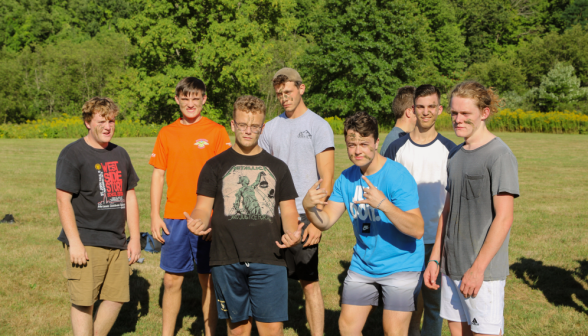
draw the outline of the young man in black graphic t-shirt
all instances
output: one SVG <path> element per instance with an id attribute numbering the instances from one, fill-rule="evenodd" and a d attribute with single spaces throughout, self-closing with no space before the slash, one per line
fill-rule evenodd
<path id="1" fill-rule="evenodd" d="M 129 265 L 135 262 L 140 256 L 139 212 L 134 188 L 139 181 L 126 150 L 109 142 L 115 131 L 115 118 L 118 112 L 118 108 L 111 99 L 95 97 L 85 103 L 82 109 L 84 122 L 89 131 L 87 136 L 70 144 L 63 149 L 57 161 L 56 174 L 57 201 L 60 218 L 63 228 L 58 238 L 66 247 L 66 272 L 71 303 L 71 316 L 74 335 L 107 335 L 115 321 L 123 303 L 129 301 Z M 128 221 L 131 238 L 127 246 L 124 221 Z M 98 299 L 103 301 L 93 320 L 93 305 Z"/>
<path id="2" fill-rule="evenodd" d="M 235 103 L 231 126 L 235 134 L 235 146 L 208 160 L 199 175 L 197 204 L 191 215 L 185 213 L 189 230 L 194 234 L 203 235 L 213 231 L 213 237 L 210 258 L 219 319 L 226 319 L 231 333 L 249 335 L 252 327 L 251 318 L 255 319 L 260 334 L 283 334 L 283 321 L 288 320 L 287 307 L 288 296 L 286 264 L 281 255 L 280 248 L 288 248 L 300 242 L 302 224 L 298 225 L 298 214 L 295 203 L 297 195 L 291 175 L 287 165 L 258 146 L 258 139 L 262 130 L 265 116 L 265 104 L 261 99 L 251 96 L 242 96 Z M 287 233 L 281 237 L 281 228 Z"/>

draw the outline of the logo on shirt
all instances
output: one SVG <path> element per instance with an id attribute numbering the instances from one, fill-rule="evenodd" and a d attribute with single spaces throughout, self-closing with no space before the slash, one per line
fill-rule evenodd
<path id="1" fill-rule="evenodd" d="M 352 200 L 349 204 L 349 208 L 352 216 L 354 220 L 358 218 L 363 221 L 367 219 L 373 222 L 376 221 L 381 221 L 380 217 L 374 208 L 367 204 L 355 204 L 354 201 L 364 200 L 363 193 L 363 187 L 359 184 L 356 188 L 354 196 Z"/>
<path id="2" fill-rule="evenodd" d="M 97 207 L 98 210 L 125 209 L 125 205 L 122 174 L 117 165 L 119 161 L 113 161 L 109 162 L 94 164 L 98 174 L 100 195 L 102 197 L 102 201 L 98 202 Z"/>
<path id="3" fill-rule="evenodd" d="M 312 139 L 312 136 L 308 130 L 301 132 L 298 134 L 298 138 Z"/>
<path id="4" fill-rule="evenodd" d="M 156 157 L 156 155 L 157 154 L 153 153 L 152 152 L 151 157 Z"/>
<path id="5" fill-rule="evenodd" d="M 205 148 L 206 145 L 210 145 L 209 144 L 207 139 L 199 139 L 193 144 L 197 146 L 198 146 L 199 149 L 201 149 Z"/>
<path id="6" fill-rule="evenodd" d="M 472 322 L 472 325 L 478 326 L 479 325 L 476 319 L 474 318 Z"/>
<path id="7" fill-rule="evenodd" d="M 228 170 L 223 177 L 223 181 L 222 192 L 224 200 L 224 214 L 231 220 L 270 220 L 274 217 L 275 205 L 275 197 L 276 179 L 272 172 L 265 166 L 243 165 L 235 165 Z"/>
<path id="8" fill-rule="evenodd" d="M 371 223 L 364 223 L 362 227 L 362 233 L 370 233 L 370 231 Z"/>
<path id="9" fill-rule="evenodd" d="M 225 144 L 229 146 L 229 147 L 233 145 L 229 142 Z"/>

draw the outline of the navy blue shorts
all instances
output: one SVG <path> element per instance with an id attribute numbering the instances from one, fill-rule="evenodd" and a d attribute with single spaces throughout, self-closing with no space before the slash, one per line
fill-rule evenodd
<path id="1" fill-rule="evenodd" d="M 163 218 L 170 234 L 169 236 L 162 231 L 162 236 L 165 242 L 162 246 L 161 251 L 160 268 L 170 273 L 186 273 L 194 270 L 194 262 L 197 266 L 197 272 L 201 274 L 206 274 L 210 273 L 209 260 L 211 242 L 205 241 L 200 237 L 191 233 L 187 227 L 187 221 L 184 219 L 171 219 Z"/>
<path id="2" fill-rule="evenodd" d="M 257 321 L 266 323 L 288 321 L 288 294 L 287 271 L 286 267 L 259 263 L 235 263 L 235 264 L 212 267 L 212 276 L 217 302 L 218 319 L 230 319 L 234 323 L 247 320 L 252 317 Z"/>

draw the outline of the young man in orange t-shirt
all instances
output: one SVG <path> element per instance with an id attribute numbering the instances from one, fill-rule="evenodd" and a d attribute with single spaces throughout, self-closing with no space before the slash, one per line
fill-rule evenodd
<path id="1" fill-rule="evenodd" d="M 181 302 L 181 287 L 185 273 L 193 271 L 195 260 L 202 290 L 202 307 L 205 324 L 205 336 L 214 335 L 217 321 L 216 304 L 212 287 L 209 264 L 210 236 L 198 237 L 189 233 L 184 212 L 190 213 L 196 204 L 198 179 L 201 170 L 207 160 L 231 147 L 230 139 L 224 127 L 202 116 L 201 112 L 206 99 L 205 84 L 197 78 L 188 77 L 181 80 L 176 87 L 175 99 L 181 109 L 182 117 L 160 131 L 149 163 L 154 166 L 151 188 L 151 230 L 154 238 L 163 243 L 160 266 L 164 271 L 164 290 L 162 306 L 163 314 L 163 335 L 173 335 Z M 168 186 L 164 217 L 160 217 L 160 207 L 166 170 L 168 172 L 166 180 Z"/>

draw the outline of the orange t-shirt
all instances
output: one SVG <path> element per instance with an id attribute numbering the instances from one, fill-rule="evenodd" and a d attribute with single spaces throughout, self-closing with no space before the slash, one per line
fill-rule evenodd
<path id="1" fill-rule="evenodd" d="M 167 198 L 165 207 L 164 218 L 175 219 L 185 219 L 183 212 L 191 213 L 196 203 L 198 178 L 202 168 L 209 159 L 231 147 L 230 140 L 225 128 L 207 118 L 203 117 L 197 123 L 190 125 L 183 125 L 179 119 L 171 124 L 162 128 L 158 135 L 149 164 L 159 169 L 166 170 Z"/>

